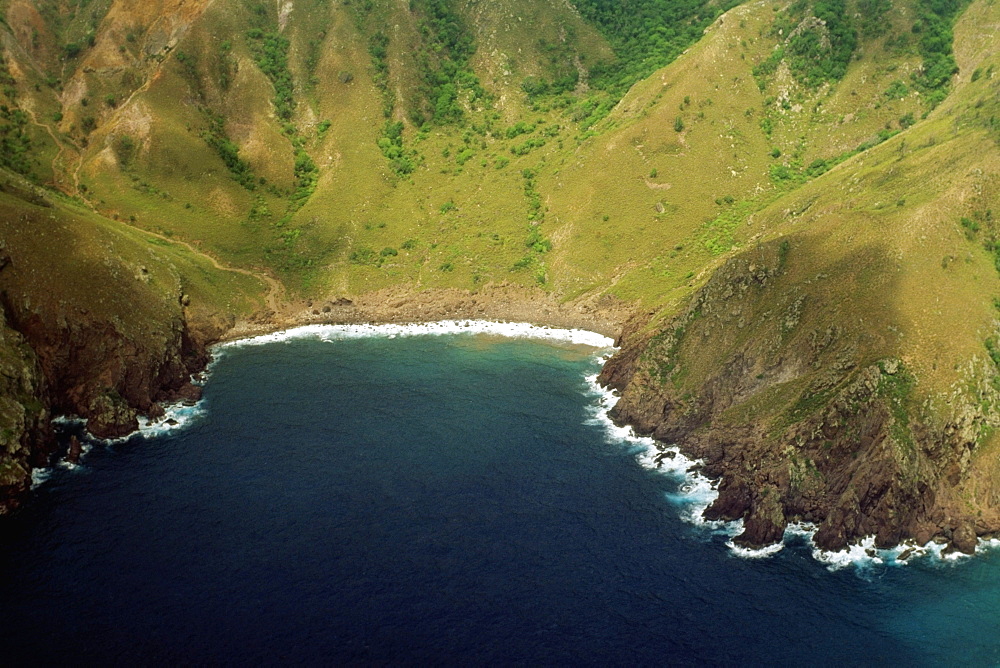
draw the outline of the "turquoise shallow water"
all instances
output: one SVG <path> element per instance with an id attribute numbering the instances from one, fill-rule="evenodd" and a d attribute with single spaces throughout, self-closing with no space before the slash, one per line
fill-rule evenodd
<path id="1" fill-rule="evenodd" d="M 992 552 L 954 565 L 930 561 L 831 572 L 798 543 L 767 559 L 739 559 L 725 545 L 726 536 L 682 521 L 677 479 L 639 466 L 634 446 L 612 439 L 594 420 L 598 397 L 584 380 L 599 367 L 593 348 L 465 335 L 336 341 L 298 340 L 225 351 L 211 373 L 201 414 L 184 431 L 93 449 L 78 470 L 57 470 L 25 510 L 0 533 L 0 634 L 9 661 L 90 663 L 449 663 L 636 664 L 755 663 L 990 665 L 1000 663 L 1000 557 Z"/>

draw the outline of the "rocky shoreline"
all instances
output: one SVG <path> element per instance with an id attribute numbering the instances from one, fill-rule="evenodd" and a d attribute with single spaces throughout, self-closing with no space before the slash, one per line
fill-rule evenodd
<path id="1" fill-rule="evenodd" d="M 163 416 L 165 404 L 197 402 L 202 389 L 190 381 L 209 363 L 211 345 L 312 324 L 360 324 L 421 323 L 452 319 L 472 319 L 530 323 L 544 327 L 585 329 L 614 337 L 629 314 L 628 306 L 608 297 L 591 302 L 561 303 L 542 291 L 506 285 L 485 287 L 482 291 L 393 289 L 357 296 L 335 296 L 327 300 L 287 302 L 277 311 L 261 311 L 244 320 L 192 312 L 181 295 L 163 322 L 147 323 L 152 334 L 141 339 L 127 335 L 115 321 L 89 320 L 83 312 L 72 318 L 7 303 L 1 311 L 7 321 L 0 321 L 0 343 L 19 353 L 1 359 L 14 385 L 5 394 L 20 398 L 10 406 L 16 429 L 3 434 L 3 475 L 0 479 L 0 517 L 18 507 L 30 488 L 32 469 L 45 466 L 59 448 L 50 423 L 52 416 L 65 415 L 86 419 L 87 429 L 96 439 L 119 439 L 137 431 L 141 417 L 155 420 Z"/>
<path id="2" fill-rule="evenodd" d="M 992 489 L 972 465 L 983 432 L 992 426 L 988 402 L 970 403 L 960 391 L 944 397 L 923 396 L 916 378 L 896 351 L 838 323 L 820 320 L 807 329 L 800 326 L 794 300 L 783 314 L 770 307 L 785 278 L 778 252 L 771 258 L 733 258 L 694 295 L 687 308 L 653 327 L 642 317 L 625 326 L 622 349 L 604 366 L 599 381 L 622 395 L 611 416 L 662 442 L 678 444 L 685 456 L 703 461 L 703 474 L 718 482 L 718 498 L 704 511 L 707 520 L 744 522 L 734 544 L 753 550 L 780 543 L 789 525 L 806 524 L 816 527 L 814 542 L 822 550 L 839 551 L 873 536 L 875 548 L 887 548 L 911 539 L 920 545 L 945 540 L 950 550 L 973 554 L 979 541 L 1000 535 L 1000 517 Z M 968 377 L 985 379 L 975 385 L 980 397 L 991 397 L 989 360 L 972 361 Z M 980 483 L 983 495 L 972 500 L 963 490 Z M 936 402 L 947 409 L 934 414 L 928 407 Z"/>
<path id="3" fill-rule="evenodd" d="M 480 319 L 510 322 L 524 322 L 546 327 L 586 329 L 613 338 L 619 337 L 624 325 L 632 315 L 633 307 L 610 296 L 566 302 L 562 302 L 540 290 L 505 284 L 487 286 L 475 292 L 457 289 L 420 291 L 405 287 L 392 288 L 356 296 L 335 295 L 325 299 L 287 302 L 278 311 L 268 310 L 236 323 L 219 337 L 219 341 L 241 339 L 299 326 L 317 324 L 396 324 L 433 322 L 445 320 Z"/>
<path id="4" fill-rule="evenodd" d="M 277 311 L 263 311 L 241 321 L 216 317 L 189 322 L 187 308 L 167 330 L 173 335 L 148 350 L 139 342 L 103 337 L 101 341 L 81 335 L 93 329 L 79 326 L 55 336 L 25 327 L 35 355 L 40 403 L 37 425 L 24 424 L 19 473 L 5 482 L 1 503 L 7 511 L 17 506 L 29 487 L 31 467 L 43 465 L 54 450 L 54 438 L 43 417 L 68 413 L 88 419 L 88 429 L 96 438 L 118 438 L 137 431 L 139 415 L 155 419 L 163 414 L 162 404 L 197 401 L 201 389 L 190 380 L 209 363 L 211 345 L 308 325 L 375 324 L 411 324 L 453 320 L 484 320 L 531 323 L 542 327 L 586 329 L 614 338 L 621 348 L 602 369 L 600 383 L 624 395 L 610 416 L 663 443 L 676 444 L 684 455 L 704 462 L 701 473 L 719 482 L 719 496 L 705 511 L 706 520 L 743 521 L 744 530 L 733 542 L 751 550 L 780 543 L 788 525 L 803 521 L 818 526 L 814 541 L 823 550 L 839 551 L 874 534 L 876 547 L 885 548 L 911 539 L 920 544 L 947 540 L 950 549 L 973 554 L 978 540 L 996 535 L 990 516 L 974 521 L 936 503 L 936 485 L 905 486 L 886 454 L 892 412 L 876 391 L 895 370 L 876 366 L 866 370 L 856 382 L 841 389 L 841 396 L 868 405 L 859 431 L 846 414 L 833 410 L 847 401 L 831 400 L 825 419 L 796 425 L 795 439 L 810 431 L 826 457 L 809 452 L 811 461 L 795 470 L 767 432 L 766 421 L 745 420 L 735 425 L 718 417 L 727 404 L 718 393 L 741 387 L 743 371 L 731 366 L 727 376 L 714 379 L 703 395 L 716 398 L 694 404 L 649 378 L 648 359 L 656 359 L 657 349 L 647 328 L 648 316 L 636 315 L 632 307 L 610 297 L 561 303 L 544 292 L 512 286 L 490 286 L 480 291 L 391 289 L 357 296 L 334 296 L 325 300 L 288 302 Z M 63 347 L 90 352 L 77 354 L 81 362 L 67 365 Z M 113 393 L 94 389 L 110 385 L 118 389 Z M 101 370 L 98 382 L 92 382 L 94 368 Z M 868 485 L 863 492 L 852 491 L 858 483 Z M 844 493 L 855 494 L 851 502 L 844 504 Z M 858 449 L 868 453 L 856 464 Z M 135 359 L 149 360 L 136 370 Z M 921 430 L 920 439 L 932 436 Z"/>

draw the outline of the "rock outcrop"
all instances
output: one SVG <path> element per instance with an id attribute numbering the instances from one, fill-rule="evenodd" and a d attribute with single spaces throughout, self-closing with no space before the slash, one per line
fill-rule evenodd
<path id="1" fill-rule="evenodd" d="M 755 548 L 780 541 L 788 522 L 803 521 L 817 525 L 816 544 L 825 549 L 839 549 L 873 534 L 879 546 L 889 546 L 911 537 L 923 543 L 937 536 L 950 540 L 953 550 L 974 551 L 977 536 L 1000 530 L 994 508 L 984 504 L 960 506 L 944 499 L 970 475 L 969 462 L 985 431 L 997 418 L 975 404 L 953 400 L 951 414 L 943 418 L 919 392 L 917 381 L 888 345 L 826 318 L 823 300 L 837 298 L 836 289 L 824 295 L 784 276 L 785 249 L 771 248 L 746 253 L 727 262 L 692 298 L 686 310 L 660 326 L 643 326 L 649 315 L 638 318 L 620 342 L 624 348 L 605 365 L 600 380 L 623 394 L 612 417 L 662 441 L 678 444 L 686 454 L 704 460 L 704 474 L 720 480 L 718 498 L 705 512 L 706 519 L 744 520 L 744 530 L 734 542 Z M 990 370 L 983 368 L 978 375 L 989 378 Z M 991 384 L 984 383 L 980 393 L 990 391 Z M 973 365 L 966 379 L 977 376 Z"/>
<path id="2" fill-rule="evenodd" d="M 196 399 L 200 390 L 191 384 L 191 375 L 203 369 L 208 361 L 207 346 L 233 324 L 234 318 L 204 305 L 207 300 L 189 298 L 186 307 L 181 296 L 191 294 L 181 271 L 194 272 L 176 256 L 154 250 L 147 241 L 108 228 L 89 215 L 0 193 L 0 251 L 5 265 L 0 274 L 0 514 L 15 506 L 29 487 L 31 468 L 46 464 L 55 448 L 51 418 L 59 414 L 86 418 L 89 432 L 100 439 L 125 436 L 138 428 L 138 416 L 162 416 L 160 403 Z"/>
<path id="3" fill-rule="evenodd" d="M 50 424 L 53 414 L 69 414 L 87 419 L 87 430 L 97 438 L 122 437 L 138 429 L 138 415 L 157 416 L 163 413 L 157 402 L 196 401 L 201 390 L 190 382 L 192 374 L 203 369 L 208 359 L 204 342 L 192 342 L 183 318 L 169 324 L 167 337 L 141 341 L 123 336 L 112 324 L 79 321 L 62 327 L 35 317 L 19 323 L 21 333 L 5 322 L 0 308 L 0 515 L 16 506 L 30 486 L 30 469 L 44 465 L 56 446 Z"/>
<path id="4" fill-rule="evenodd" d="M 51 432 L 46 383 L 36 356 L 20 334 L 10 328 L 0 309 L 0 515 L 17 506 L 31 485 L 30 470 L 48 455 Z"/>

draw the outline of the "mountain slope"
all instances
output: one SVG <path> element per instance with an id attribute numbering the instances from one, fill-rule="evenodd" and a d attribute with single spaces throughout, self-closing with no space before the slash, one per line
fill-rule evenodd
<path id="1" fill-rule="evenodd" d="M 984 0 L 968 5 L 923 0 L 718 3 L 637 1 L 626 10 L 593 0 L 415 0 L 409 2 L 95 0 L 84 2 L 0 2 L 3 53 L 0 162 L 7 183 L 3 240 L 13 261 L 0 275 L 6 318 L 4 348 L 20 407 L 4 413 L 17 496 L 49 410 L 90 416 L 96 433 L 118 433 L 183 385 L 185 375 L 204 361 L 204 345 L 238 320 L 272 321 L 281 282 L 291 298 L 284 313 L 310 321 L 341 317 L 312 303 L 385 302 L 383 313 L 411 313 L 440 296 L 460 316 L 480 313 L 476 298 L 542 303 L 579 314 L 628 309 L 634 314 L 602 379 L 623 391 L 618 417 L 706 459 L 708 472 L 723 479 L 712 516 L 746 520 L 741 542 L 757 546 L 779 539 L 787 521 L 814 521 L 821 545 L 835 548 L 872 533 L 883 543 L 943 536 L 967 551 L 976 537 L 998 530 L 995 467 L 997 324 L 997 144 L 996 11 Z M 11 172 L 62 193 L 39 192 Z"/>
<path id="2" fill-rule="evenodd" d="M 219 268 L 208 258 L 170 240 L 123 228 L 113 221 L 98 217 L 73 202 L 38 190 L 16 177 L 6 177 L 0 184 L 0 313 L 3 319 L 0 355 L 4 370 L 0 426 L 4 447 L 0 496 L 12 506 L 28 488 L 31 468 L 44 464 L 53 447 L 50 417 L 68 414 L 87 418 L 90 432 L 99 437 L 117 437 L 135 430 L 139 413 L 156 417 L 160 412 L 155 402 L 196 396 L 189 377 L 208 362 L 204 346 L 260 305 L 254 296 L 264 290 L 256 277 Z"/>
<path id="3" fill-rule="evenodd" d="M 833 549 L 874 533 L 882 546 L 912 535 L 922 542 L 944 535 L 959 549 L 973 550 L 975 535 L 991 535 L 1000 528 L 995 474 L 997 382 L 996 351 L 998 282 L 993 214 L 1000 156 L 996 139 L 978 118 L 997 84 L 981 75 L 997 65 L 991 38 L 998 16 L 987 4 L 973 4 L 957 26 L 959 64 L 964 73 L 951 96 L 924 121 L 784 197 L 747 220 L 746 234 L 754 245 L 732 256 L 690 299 L 681 313 L 635 334 L 621 355 L 606 366 L 603 378 L 624 390 L 617 416 L 707 459 L 709 472 L 722 477 L 719 500 L 707 511 L 710 517 L 747 520 L 739 543 L 756 546 L 779 540 L 788 521 L 807 521 L 818 525 L 817 543 Z"/>

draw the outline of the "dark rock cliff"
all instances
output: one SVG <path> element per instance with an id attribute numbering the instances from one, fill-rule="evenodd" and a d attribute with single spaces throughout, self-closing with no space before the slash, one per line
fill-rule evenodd
<path id="1" fill-rule="evenodd" d="M 44 461 L 51 441 L 50 415 L 47 403 L 47 387 L 37 358 L 22 336 L 8 326 L 0 309 L 0 515 L 17 506 L 30 486 L 30 470 Z"/>
<path id="2" fill-rule="evenodd" d="M 879 546 L 889 546 L 911 537 L 922 543 L 937 537 L 948 539 L 957 550 L 973 551 L 976 537 L 1000 530 L 992 512 L 983 513 L 983 506 L 962 508 L 941 500 L 969 474 L 969 459 L 989 418 L 973 407 L 938 419 L 920 398 L 916 380 L 887 343 L 836 322 L 831 305 L 850 302 L 850 280 L 821 290 L 788 277 L 784 267 L 788 246 L 761 248 L 727 261 L 692 298 L 686 310 L 658 326 L 644 326 L 649 315 L 636 320 L 621 342 L 624 348 L 603 367 L 601 382 L 622 392 L 612 417 L 664 442 L 678 444 L 685 453 L 704 460 L 704 474 L 720 480 L 718 498 L 705 512 L 707 519 L 744 520 L 744 532 L 735 539 L 738 544 L 757 547 L 780 541 L 788 522 L 803 521 L 817 524 L 816 544 L 825 549 L 838 549 L 872 534 Z M 880 260 L 876 250 L 857 264 L 862 268 Z M 840 267 L 840 274 L 850 276 L 849 268 Z M 892 286 L 878 287 L 887 296 Z"/>
<path id="3" fill-rule="evenodd" d="M 55 316 L 50 320 L 34 316 L 21 320 L 16 316 L 0 327 L 0 515 L 16 506 L 30 486 L 30 469 L 45 465 L 56 446 L 50 424 L 52 415 L 66 414 L 86 418 L 88 432 L 101 439 L 125 436 L 138 428 L 138 415 L 157 416 L 163 412 L 158 402 L 197 398 L 201 390 L 190 383 L 191 375 L 203 369 L 208 360 L 205 340 L 194 341 L 180 309 L 176 318 L 162 325 L 161 336 L 147 339 L 130 338 L 109 322 L 95 322 L 80 318 L 73 322 Z"/>
<path id="4" fill-rule="evenodd" d="M 30 469 L 46 464 L 55 447 L 51 424 L 52 415 L 70 415 L 87 419 L 87 429 L 98 438 L 122 437 L 138 428 L 138 415 L 156 417 L 163 412 L 158 403 L 197 397 L 199 390 L 190 383 L 191 374 L 203 369 L 208 360 L 207 346 L 233 323 L 230 318 L 212 317 L 207 306 L 193 312 L 176 263 L 144 241 L 117 233 L 87 217 L 55 210 L 51 204 L 0 197 L 0 417 L 0 515 L 14 506 L 30 485 Z"/>

